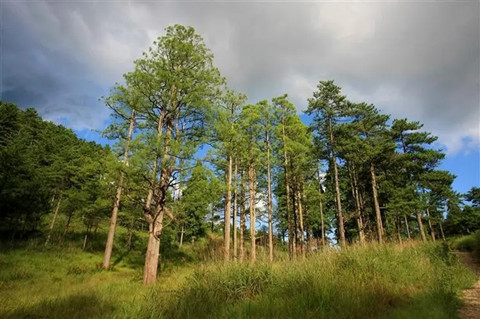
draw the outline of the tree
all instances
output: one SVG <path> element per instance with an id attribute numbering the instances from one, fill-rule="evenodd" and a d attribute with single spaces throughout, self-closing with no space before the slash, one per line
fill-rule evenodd
<path id="1" fill-rule="evenodd" d="M 183 222 L 185 226 L 185 234 L 187 238 L 199 238 L 205 235 L 208 225 L 206 222 L 206 217 L 211 211 L 211 205 L 219 201 L 222 189 L 221 189 L 219 180 L 214 176 L 212 172 L 205 167 L 200 160 L 197 160 L 196 164 L 192 171 L 190 178 L 186 182 L 182 197 L 182 209 L 184 213 Z"/>
<path id="2" fill-rule="evenodd" d="M 390 116 L 381 114 L 378 111 L 372 104 L 361 103 L 357 104 L 351 104 L 351 115 L 354 117 L 350 125 L 354 131 L 353 139 L 358 141 L 355 144 L 356 154 L 350 153 L 354 157 L 361 156 L 363 162 L 367 163 L 371 179 L 372 197 L 374 205 L 378 240 L 382 244 L 384 235 L 384 230 L 380 208 L 378 192 L 379 187 L 377 182 L 376 163 L 380 164 L 381 159 L 385 157 L 386 153 L 392 153 L 395 147 L 387 129 L 387 122 Z M 356 199 L 358 190 L 354 190 L 355 197 Z M 354 178 L 354 188 L 358 181 Z M 358 160 L 354 159 L 352 161 L 358 163 Z M 354 175 L 356 173 L 354 168 Z"/>
<path id="3" fill-rule="evenodd" d="M 136 113 L 139 106 L 139 97 L 134 95 L 134 92 L 129 92 L 124 86 L 117 86 L 111 93 L 109 97 L 105 99 L 105 103 L 111 108 L 118 119 L 120 119 L 120 123 L 117 122 L 110 126 L 110 133 L 118 134 L 123 137 L 124 148 L 122 160 L 125 166 L 128 166 L 129 148 L 133 134 L 136 121 Z M 120 205 L 125 175 L 125 170 L 122 170 L 118 181 L 115 198 L 111 215 L 110 227 L 107 237 L 104 256 L 103 266 L 106 270 L 110 267 L 110 263 L 113 247 L 113 243 L 117 220 L 118 213 Z M 124 133 L 125 129 L 122 124 L 126 124 L 128 125 L 126 137 Z"/>
<path id="4" fill-rule="evenodd" d="M 149 235 L 144 272 L 144 284 L 155 283 L 158 265 L 160 240 L 163 227 L 163 219 L 165 215 L 174 218 L 166 204 L 174 181 L 173 174 L 178 171 L 177 163 L 180 158 L 191 158 L 205 136 L 202 132 L 206 122 L 211 119 L 212 109 L 219 97 L 219 88 L 224 82 L 218 71 L 213 65 L 213 55 L 193 28 L 176 25 L 167 28 L 165 35 L 158 38 L 150 49 L 144 53 L 143 58 L 135 61 L 135 70 L 126 75 L 126 84 L 146 101 L 140 112 L 145 114 L 147 128 L 151 133 L 152 139 L 150 181 L 144 210 L 145 218 L 149 225 Z M 183 130 L 176 130 L 179 125 Z"/>
<path id="5" fill-rule="evenodd" d="M 465 200 L 466 200 L 472 203 L 472 206 L 476 208 L 480 208 L 480 187 L 472 187 L 465 195 Z"/>
<path id="6" fill-rule="evenodd" d="M 331 81 L 320 81 L 317 87 L 317 91 L 313 93 L 313 98 L 308 99 L 309 105 L 306 113 L 313 116 L 312 129 L 316 132 L 317 136 L 326 146 L 328 150 L 331 164 L 333 168 L 335 187 L 335 196 L 337 215 L 338 236 L 340 244 L 343 248 L 346 245 L 344 223 L 344 219 L 342 209 L 339 174 L 338 172 L 337 155 L 338 151 L 336 142 L 335 133 L 336 128 L 346 115 L 346 111 L 348 104 L 345 96 L 341 95 L 341 89 Z"/>
<path id="7" fill-rule="evenodd" d="M 239 139 L 238 124 L 241 108 L 246 99 L 245 94 L 238 94 L 231 90 L 227 90 L 224 95 L 221 106 L 217 111 L 216 122 L 214 123 L 216 139 L 218 140 L 217 151 L 217 158 L 226 157 L 226 164 L 224 169 L 226 182 L 225 207 L 224 212 L 224 256 L 225 260 L 229 260 L 230 256 L 230 223 L 232 207 L 232 177 L 237 179 L 236 173 L 232 175 L 234 162 L 237 163 L 237 143 Z M 234 248 L 234 256 L 236 259 L 236 238 L 235 215 L 235 206 L 234 208 L 233 218 Z"/>
<path id="8" fill-rule="evenodd" d="M 262 116 L 261 111 L 261 104 L 259 103 L 255 105 L 249 103 L 243 107 L 240 119 L 240 127 L 242 140 L 241 141 L 243 163 L 245 163 L 248 178 L 250 225 L 250 263 L 255 263 L 256 257 L 256 239 L 255 235 L 256 221 L 256 194 L 257 172 L 257 168 L 261 162 L 261 155 L 262 157 L 261 146 L 263 140 L 261 133 L 262 128 L 261 123 Z"/>

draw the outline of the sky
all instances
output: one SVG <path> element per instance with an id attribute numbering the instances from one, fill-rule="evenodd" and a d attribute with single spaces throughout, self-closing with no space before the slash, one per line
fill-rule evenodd
<path id="1" fill-rule="evenodd" d="M 288 93 L 300 113 L 307 108 L 307 101 L 320 80 L 332 79 L 343 88 L 343 92 L 351 101 L 372 103 L 393 118 L 406 118 L 424 123 L 424 129 L 439 137 L 436 147 L 445 150 L 447 156 L 441 167 L 458 176 L 454 184 L 456 191 L 465 192 L 473 186 L 480 186 L 480 1 L 349 1 L 286 2 L 282 1 L 170 1 L 166 2 L 138 1 L 0 1 L 0 99 L 18 104 L 21 108 L 34 107 L 42 117 L 74 129 L 81 138 L 106 143 L 98 134 L 107 124 L 109 111 L 99 100 L 117 82 L 122 82 L 122 74 L 133 70 L 133 63 L 170 24 L 192 25 L 202 37 L 215 56 L 215 63 L 233 89 L 247 94 L 251 102 Z"/>

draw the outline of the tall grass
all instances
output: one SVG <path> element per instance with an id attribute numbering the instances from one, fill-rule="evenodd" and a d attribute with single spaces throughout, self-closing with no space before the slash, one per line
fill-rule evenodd
<path id="1" fill-rule="evenodd" d="M 160 274 L 159 283 L 153 287 L 144 287 L 141 282 L 141 268 L 122 261 L 111 271 L 104 271 L 97 266 L 101 261 L 101 255 L 77 250 L 47 251 L 10 250 L 0 254 L 0 317 L 13 318 L 237 318 L 455 318 L 458 301 L 457 293 L 461 289 L 469 286 L 475 279 L 474 275 L 463 267 L 445 245 L 415 244 L 401 247 L 392 245 L 370 245 L 366 247 L 350 247 L 342 251 L 331 249 L 302 260 L 293 261 L 261 262 L 254 265 L 218 262 L 187 264 L 182 267 L 168 268 Z"/>
<path id="2" fill-rule="evenodd" d="M 370 245 L 366 248 L 352 247 L 342 252 L 331 250 L 303 261 L 260 264 L 254 266 L 230 264 L 224 265 L 211 265 L 198 269 L 176 295 L 164 303 L 151 301 L 151 305 L 157 305 L 152 310 L 151 317 L 186 318 L 210 318 L 214 317 L 245 318 L 443 318 L 454 318 L 458 301 L 456 294 L 458 290 L 469 286 L 474 279 L 471 273 L 461 266 L 453 255 L 449 254 L 447 246 L 435 245 L 415 245 L 407 247 Z"/>
<path id="3" fill-rule="evenodd" d="M 480 231 L 477 231 L 469 235 L 457 237 L 451 239 L 449 244 L 452 249 L 457 250 L 463 251 L 472 252 L 479 258 L 480 258 Z"/>

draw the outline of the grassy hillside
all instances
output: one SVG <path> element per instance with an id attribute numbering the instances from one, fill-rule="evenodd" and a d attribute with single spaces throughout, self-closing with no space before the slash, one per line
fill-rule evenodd
<path id="1" fill-rule="evenodd" d="M 475 276 L 459 264 L 455 256 L 449 252 L 446 245 L 434 244 L 413 244 L 401 247 L 391 245 L 360 247 L 351 247 L 344 251 L 329 250 L 313 256 L 304 261 L 287 262 L 281 261 L 270 264 L 260 262 L 254 266 L 215 262 L 197 264 L 187 263 L 183 266 L 169 267 L 161 273 L 158 285 L 146 288 L 142 284 L 142 267 L 126 260 L 119 261 L 113 271 L 101 270 L 99 266 L 102 259 L 101 253 L 92 253 L 66 247 L 61 250 L 32 248 L 14 249 L 4 249 L 0 256 L 0 317 L 5 318 L 211 318 L 219 317 L 240 318 L 422 318 L 455 318 L 458 305 L 457 293 L 474 282 Z"/>

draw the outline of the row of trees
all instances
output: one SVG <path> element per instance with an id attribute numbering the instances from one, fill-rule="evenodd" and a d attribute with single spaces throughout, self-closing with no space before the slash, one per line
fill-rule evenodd
<path id="1" fill-rule="evenodd" d="M 474 231 L 480 227 L 478 189 L 472 189 L 467 198 L 474 206 L 463 206 L 459 195 L 452 191 L 453 174 L 437 169 L 445 154 L 434 148 L 435 137 L 421 130 L 422 124 L 404 119 L 391 119 L 370 104 L 350 102 L 333 81 L 320 81 L 308 103 L 309 127 L 303 123 L 287 94 L 253 104 L 246 103 L 247 97 L 227 88 L 225 80 L 213 63 L 213 56 L 193 28 L 176 25 L 169 28 L 135 64 L 133 71 L 125 74 L 123 83 L 115 85 L 103 100 L 113 113 L 105 135 L 117 141 L 112 150 L 77 139 L 71 131 L 40 119 L 33 110 L 21 111 L 10 104 L 2 104 L 0 115 L 0 202 L 3 220 L 16 227 L 38 225 L 42 215 L 52 213 L 45 234 L 47 245 L 59 213 L 67 214 L 67 229 L 72 216 L 82 216 L 88 231 L 106 216 L 110 217 L 103 266 L 110 268 L 118 217 L 127 214 L 132 221 L 142 220 L 148 231 L 144 269 L 144 284 L 154 283 L 157 276 L 161 239 L 167 231 L 178 235 L 178 247 L 216 231 L 223 233 L 223 259 L 255 262 L 257 243 L 264 242 L 268 248 L 269 260 L 275 259 L 274 246 L 285 247 L 291 259 L 302 257 L 329 244 L 333 238 L 342 247 L 350 243 L 401 241 L 415 237 L 434 240 L 449 234 Z"/>
<path id="2" fill-rule="evenodd" d="M 149 239 L 145 262 L 144 283 L 155 282 L 158 263 L 160 239 L 166 217 L 180 224 L 182 241 L 186 229 L 197 227 L 208 211 L 213 211 L 219 188 L 209 187 L 218 179 L 203 173 L 204 189 L 195 190 L 198 175 L 191 181 L 183 182 L 189 175 L 189 168 L 200 144 L 209 144 L 210 152 L 206 159 L 222 178 L 220 184 L 224 184 L 224 257 L 242 260 L 246 257 L 245 241 L 247 214 L 249 221 L 249 258 L 252 263 L 256 260 L 256 225 L 258 212 L 267 213 L 269 256 L 273 260 L 274 203 L 278 232 L 287 237 L 290 258 L 315 248 L 314 242 L 326 243 L 334 211 L 336 220 L 334 229 L 337 240 L 342 247 L 348 242 L 377 240 L 381 243 L 387 238 L 410 238 L 415 234 L 426 240 L 425 223 L 433 241 L 440 234 L 444 237 L 442 224 L 445 205 L 452 196 L 451 184 L 455 176 L 437 168 L 444 154 L 431 146 L 436 138 L 421 130 L 422 124 L 405 120 L 392 120 L 372 105 L 348 101 L 334 81 L 321 81 L 309 102 L 307 113 L 313 118 L 310 128 L 303 124 L 287 95 L 246 105 L 246 96 L 225 88 L 225 81 L 213 64 L 213 56 L 193 29 L 177 25 L 167 28 L 165 36 L 160 37 L 135 65 L 135 70 L 125 75 L 125 84 L 116 86 L 104 101 L 112 108 L 117 119 L 110 128 L 116 138 L 122 136 L 123 162 L 130 164 L 120 176 L 103 266 L 109 267 L 116 217 L 123 188 L 138 196 L 135 200 L 143 206 L 145 219 L 149 225 Z M 206 167 L 196 164 L 197 174 Z"/>

